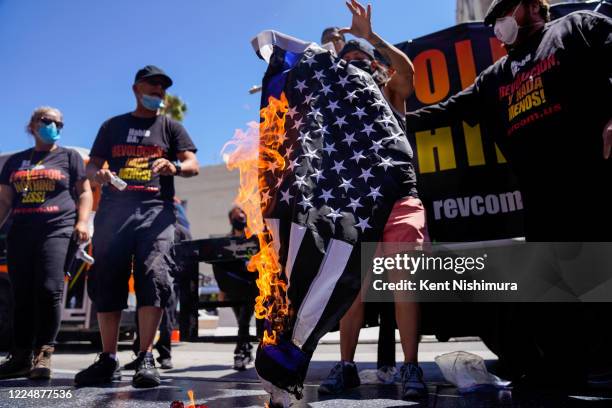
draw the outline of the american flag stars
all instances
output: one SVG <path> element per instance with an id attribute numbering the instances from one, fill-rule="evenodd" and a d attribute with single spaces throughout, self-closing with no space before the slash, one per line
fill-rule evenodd
<path id="1" fill-rule="evenodd" d="M 380 91 L 370 78 L 354 67 L 327 55 L 317 54 L 304 57 L 295 75 L 292 87 L 296 92 L 291 93 L 289 110 L 285 113 L 287 133 L 277 137 L 282 151 L 287 159 L 284 170 L 275 164 L 268 167 L 279 180 L 276 189 L 279 203 L 313 214 L 312 209 L 321 209 L 320 216 L 330 219 L 338 226 L 346 227 L 346 221 L 341 224 L 335 222 L 351 214 L 350 223 L 361 233 L 372 228 L 371 205 L 386 194 L 382 186 L 383 178 L 400 162 L 394 162 L 386 151 L 392 144 L 404 138 Z M 263 196 L 268 200 L 269 191 Z"/>
<path id="2" fill-rule="evenodd" d="M 297 84 L 294 88 L 294 89 L 298 89 L 301 92 L 303 92 L 304 89 L 308 89 L 309 88 L 305 85 L 306 81 L 307 80 L 301 81 L 299 81 L 298 79 Z"/>
<path id="3" fill-rule="evenodd" d="M 331 208 L 330 211 L 331 209 L 330 213 L 327 214 L 326 217 L 332 218 L 334 222 L 335 222 L 337 218 L 341 218 L 344 216 L 340 213 L 340 209 L 335 209 Z"/>

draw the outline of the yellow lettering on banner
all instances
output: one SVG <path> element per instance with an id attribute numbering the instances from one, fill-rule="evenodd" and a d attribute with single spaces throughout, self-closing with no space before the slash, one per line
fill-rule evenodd
<path id="1" fill-rule="evenodd" d="M 45 201 L 46 194 L 45 192 L 37 191 L 30 191 L 23 197 L 22 202 L 23 203 L 44 203 Z"/>
<path id="2" fill-rule="evenodd" d="M 126 180 L 149 181 L 151 180 L 151 170 L 143 170 L 136 168 L 121 168 L 119 174 L 119 178 Z"/>
<path id="3" fill-rule="evenodd" d="M 477 166 L 485 164 L 485 159 L 481 133 L 479 124 L 473 127 L 469 126 L 467 123 L 463 122 L 463 128 L 465 140 L 468 162 L 468 166 Z"/>
<path id="4" fill-rule="evenodd" d="M 497 162 L 500 164 L 507 163 L 507 161 L 501 151 L 497 145 L 495 145 L 495 149 L 497 158 Z"/>
<path id="5" fill-rule="evenodd" d="M 420 173 L 428 173 L 452 169 L 456 169 L 456 163 L 451 128 L 449 127 L 445 127 L 432 130 L 419 132 L 415 133 Z M 436 156 L 439 166 L 437 170 L 436 162 Z"/>

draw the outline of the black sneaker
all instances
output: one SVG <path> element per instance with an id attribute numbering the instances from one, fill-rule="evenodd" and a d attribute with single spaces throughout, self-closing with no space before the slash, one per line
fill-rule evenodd
<path id="1" fill-rule="evenodd" d="M 155 361 L 151 352 L 140 352 L 138 358 L 141 360 L 132 381 L 132 385 L 136 388 L 150 388 L 159 386 L 161 382 L 159 373 L 155 366 Z"/>
<path id="2" fill-rule="evenodd" d="M 355 363 L 343 362 L 338 362 L 332 369 L 328 376 L 318 388 L 318 393 L 333 395 L 338 394 L 346 390 L 360 386 L 360 380 Z"/>
<path id="3" fill-rule="evenodd" d="M 163 369 L 167 370 L 168 369 L 173 369 L 173 363 L 171 358 L 169 357 L 165 358 L 159 357 L 156 359 L 159 364 L 160 364 L 160 368 Z"/>
<path id="4" fill-rule="evenodd" d="M 136 357 L 129 363 L 128 363 L 123 366 L 123 369 L 128 370 L 137 370 L 138 366 L 140 365 L 141 359 L 138 353 L 136 353 Z"/>
<path id="5" fill-rule="evenodd" d="M 243 343 L 245 344 L 240 344 L 236 346 L 234 357 L 234 364 L 233 369 L 238 371 L 242 371 L 246 370 L 248 364 L 253 361 L 253 357 L 252 352 L 253 346 L 249 343 Z"/>
<path id="6" fill-rule="evenodd" d="M 97 359 L 92 365 L 76 374 L 74 381 L 77 386 L 86 386 L 104 384 L 110 383 L 115 380 L 121 380 L 121 375 L 120 366 L 118 360 L 110 357 L 109 353 L 100 353 Z"/>
<path id="7" fill-rule="evenodd" d="M 4 379 L 24 377 L 28 376 L 33 366 L 33 354 L 32 350 L 13 350 L 7 357 L 7 358 L 0 363 L 0 379 Z"/>
<path id="8" fill-rule="evenodd" d="M 402 399 L 412 399 L 425 397 L 427 394 L 427 389 L 423 379 L 423 373 L 421 368 L 417 364 L 411 363 L 405 363 L 401 368 L 400 373 L 402 384 Z"/>

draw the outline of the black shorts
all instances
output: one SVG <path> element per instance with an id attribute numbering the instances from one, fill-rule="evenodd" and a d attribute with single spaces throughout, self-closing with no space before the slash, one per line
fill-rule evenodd
<path id="1" fill-rule="evenodd" d="M 174 242 L 174 225 L 176 220 L 173 203 L 154 205 L 108 202 L 102 202 L 96 214 L 94 223 L 93 252 L 95 263 L 89 272 L 88 285 L 88 293 L 95 305 L 98 312 L 109 312 L 120 311 L 127 308 L 128 283 L 132 268 L 132 258 L 134 262 L 133 268 L 136 297 L 138 307 L 145 306 L 165 307 L 172 292 L 172 280 L 170 275 L 175 267 L 172 255 L 172 249 Z"/>

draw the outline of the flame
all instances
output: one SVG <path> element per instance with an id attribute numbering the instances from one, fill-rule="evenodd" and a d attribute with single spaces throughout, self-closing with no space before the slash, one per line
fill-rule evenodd
<path id="1" fill-rule="evenodd" d="M 192 390 L 188 390 L 187 392 L 189 400 L 190 400 L 190 405 L 186 408 L 195 408 L 195 404 L 194 391 Z"/>
<path id="2" fill-rule="evenodd" d="M 189 405 L 185 405 L 182 401 L 178 401 L 178 400 L 172 402 L 170 408 L 208 408 L 207 405 L 203 404 L 196 404 L 195 402 L 194 391 L 192 390 L 188 390 L 187 392 L 189 400 L 190 400 Z"/>
<path id="3" fill-rule="evenodd" d="M 266 175 L 285 169 L 285 160 L 278 151 L 285 137 L 285 117 L 288 110 L 288 102 L 283 92 L 279 100 L 270 96 L 268 106 L 260 110 L 261 124 L 250 123 L 247 132 L 237 130 L 232 140 L 225 145 L 222 152 L 229 170 L 239 169 L 240 175 L 240 187 L 234 203 L 242 208 L 247 217 L 246 237 L 256 236 L 259 242 L 260 251 L 250 259 L 248 270 L 252 272 L 257 271 L 259 276 L 256 282 L 259 290 L 259 295 L 256 299 L 255 314 L 258 319 L 265 319 L 266 323 L 262 341 L 264 345 L 277 344 L 278 336 L 283 330 L 288 313 L 288 306 L 286 298 L 287 285 L 281 278 L 282 270 L 277 253 L 273 245 L 273 238 L 265 226 L 262 214 L 268 202 L 262 202 L 262 196 L 275 190 L 275 177 L 267 177 Z"/>

